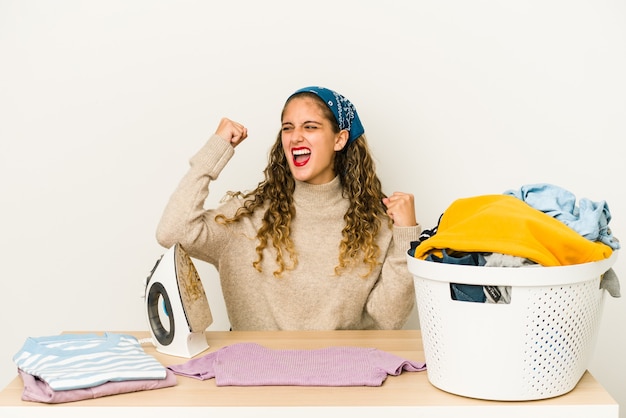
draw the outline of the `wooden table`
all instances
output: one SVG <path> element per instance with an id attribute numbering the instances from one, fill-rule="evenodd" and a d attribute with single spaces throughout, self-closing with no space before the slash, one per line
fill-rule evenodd
<path id="1" fill-rule="evenodd" d="M 0 417 L 94 417 L 129 416 L 172 417 L 178 415 L 183 418 L 228 416 L 241 417 L 292 417 L 324 416 L 329 418 L 348 413 L 352 416 L 381 418 L 392 412 L 394 417 L 517 417 L 618 418 L 618 404 L 587 371 L 573 391 L 555 398 L 525 402 L 506 402 L 478 400 L 450 394 L 436 388 L 429 383 L 426 372 L 405 372 L 398 376 L 389 376 L 381 387 L 308 387 L 286 386 L 242 387 L 217 387 L 213 379 L 204 381 L 178 376 L 178 383 L 175 387 L 112 396 L 64 404 L 50 405 L 21 401 L 22 383 L 18 376 L 0 393 Z M 255 342 L 273 349 L 310 349 L 338 346 L 374 347 L 414 361 L 424 361 L 420 331 L 412 330 L 392 331 L 250 332 L 207 331 L 207 340 L 211 347 L 201 355 L 228 345 L 241 342 Z M 144 349 L 165 365 L 184 363 L 187 359 L 165 355 L 156 351 L 154 347 L 147 345 Z M 150 337 L 148 332 L 123 332 L 142 338 Z"/>

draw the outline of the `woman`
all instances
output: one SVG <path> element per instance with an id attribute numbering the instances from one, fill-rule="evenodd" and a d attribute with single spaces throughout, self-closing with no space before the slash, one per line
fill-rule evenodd
<path id="1" fill-rule="evenodd" d="M 307 87 L 296 92 L 288 98 L 281 115 L 282 128 L 270 152 L 264 178 L 251 193 L 231 193 L 231 198 L 216 209 L 204 210 L 210 182 L 216 179 L 234 153 L 234 148 L 247 138 L 247 130 L 242 124 L 223 118 L 215 133 L 190 161 L 190 168 L 171 197 L 157 229 L 157 239 L 166 249 L 179 242 L 190 256 L 209 262 L 218 269 L 229 318 L 233 330 L 321 330 L 344 329 L 397 329 L 404 325 L 415 303 L 413 280 L 407 269 L 405 254 L 411 242 L 418 240 L 421 229 L 416 221 L 413 196 L 405 193 L 383 194 L 356 109 L 346 98 L 331 90 L 319 87 Z"/>

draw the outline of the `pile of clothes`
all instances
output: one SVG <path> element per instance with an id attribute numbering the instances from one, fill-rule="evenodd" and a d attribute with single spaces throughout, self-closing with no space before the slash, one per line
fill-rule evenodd
<path id="1" fill-rule="evenodd" d="M 278 385 L 309 386 L 381 386 L 388 376 L 397 376 L 404 372 L 418 372 L 426 370 L 426 363 L 406 359 L 384 351 L 373 348 L 342 346 L 319 349 L 283 350 L 267 348 L 255 343 L 237 343 L 177 365 L 164 367 L 153 357 L 144 352 L 138 340 L 131 335 L 107 333 L 101 336 L 94 334 L 64 334 L 56 336 L 29 338 L 13 358 L 18 368 L 18 372 L 24 383 L 22 400 L 49 403 L 63 403 L 117 394 L 169 387 L 177 384 L 176 375 L 202 380 L 215 379 L 217 386 L 273 386 Z"/>
<path id="2" fill-rule="evenodd" d="M 596 202 L 582 198 L 577 206 L 574 194 L 560 187 L 549 184 L 534 184 L 522 187 L 518 190 L 510 190 L 498 195 L 483 195 L 455 200 L 442 214 L 436 227 L 423 233 L 419 240 L 413 243 L 409 253 L 416 258 L 436 262 L 478 266 L 517 267 L 533 264 L 544 266 L 564 266 L 599 261 L 610 257 L 614 251 L 620 248 L 619 240 L 613 235 L 609 227 L 611 215 L 606 201 Z M 452 299 L 488 303 L 510 303 L 510 287 L 451 284 Z M 615 273 L 611 267 L 603 276 L 601 284 L 614 297 L 620 297 L 619 282 Z"/>
<path id="3" fill-rule="evenodd" d="M 156 389 L 176 385 L 177 381 L 175 375 L 143 350 L 139 342 L 134 336 L 124 334 L 106 333 L 104 335 L 90 334 L 65 334 L 52 336 L 27 338 L 23 346 L 15 355 L 13 359 L 18 368 L 18 373 L 24 384 L 22 400 L 47 403 L 63 403 L 117 394 Z"/>

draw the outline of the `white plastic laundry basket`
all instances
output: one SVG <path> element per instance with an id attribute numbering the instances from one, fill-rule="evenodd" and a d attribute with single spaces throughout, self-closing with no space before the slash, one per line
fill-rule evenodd
<path id="1" fill-rule="evenodd" d="M 615 251 L 610 258 L 598 262 L 556 267 L 529 266 L 525 267 L 485 267 L 450 264 L 419 260 L 407 254 L 409 272 L 413 274 L 429 381 L 435 386 L 447 392 L 479 399 L 512 401 L 543 399 L 557 396 L 571 391 L 583 375 L 593 354 L 602 311 L 605 290 L 599 288 L 601 277 L 614 263 L 618 255 Z M 499 286 L 511 286 L 511 299 L 510 304 L 476 303 L 451 299 L 450 283 Z"/>

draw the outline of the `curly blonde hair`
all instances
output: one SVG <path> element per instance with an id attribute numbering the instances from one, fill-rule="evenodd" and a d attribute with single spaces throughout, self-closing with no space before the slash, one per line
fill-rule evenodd
<path id="1" fill-rule="evenodd" d="M 382 202 L 385 195 L 375 169 L 375 165 L 365 137 L 362 135 L 335 153 L 334 171 L 339 177 L 344 196 L 349 199 L 350 205 L 344 216 L 346 224 L 342 231 L 342 239 L 339 245 L 338 263 L 335 268 L 335 274 L 339 275 L 342 271 L 355 265 L 359 259 L 368 267 L 368 275 L 377 267 L 380 250 L 376 238 L 381 227 L 383 220 L 391 226 L 391 221 Z M 252 265 L 260 272 L 265 250 L 270 244 L 275 249 L 277 269 L 273 273 L 275 277 L 280 277 L 285 271 L 295 269 L 298 259 L 290 233 L 291 221 L 295 215 L 293 196 L 295 184 L 282 144 L 280 131 L 269 153 L 268 164 L 264 171 L 265 179 L 259 183 L 253 191 L 246 193 L 237 192 L 232 194 L 242 196 L 245 202 L 232 218 L 227 218 L 223 215 L 216 215 L 216 221 L 225 224 L 237 222 L 244 217 L 248 217 L 268 203 L 256 236 L 259 242 L 256 248 L 257 258 Z M 312 93 L 303 92 L 290 97 L 282 111 L 294 97 L 308 96 L 317 101 L 326 119 L 330 121 L 335 133 L 341 131 L 332 112 L 318 96 Z"/>

